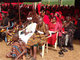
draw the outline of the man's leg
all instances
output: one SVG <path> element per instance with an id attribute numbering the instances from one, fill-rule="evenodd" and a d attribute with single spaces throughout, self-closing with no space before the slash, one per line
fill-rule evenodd
<path id="1" fill-rule="evenodd" d="M 33 48 L 34 52 L 34 56 L 32 56 L 36 59 L 37 50 L 37 46 L 34 46 Z"/>
<path id="2" fill-rule="evenodd" d="M 59 37 L 59 45 L 60 51 L 59 52 L 60 56 L 63 56 L 64 54 L 62 50 L 62 37 Z"/>

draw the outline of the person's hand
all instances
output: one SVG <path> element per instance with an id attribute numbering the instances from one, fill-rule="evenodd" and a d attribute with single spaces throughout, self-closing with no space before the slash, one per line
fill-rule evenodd
<path id="1" fill-rule="evenodd" d="M 26 32 L 25 35 L 26 35 L 30 32 Z"/>
<path id="2" fill-rule="evenodd" d="M 50 34 L 45 34 L 45 38 L 46 37 Z"/>
<path id="3" fill-rule="evenodd" d="M 69 31 L 72 31 L 72 29 L 69 29 Z"/>
<path id="4" fill-rule="evenodd" d="M 56 34 L 58 31 L 55 31 Z"/>
<path id="5" fill-rule="evenodd" d="M 67 31 L 64 31 L 63 34 L 67 34 Z"/>

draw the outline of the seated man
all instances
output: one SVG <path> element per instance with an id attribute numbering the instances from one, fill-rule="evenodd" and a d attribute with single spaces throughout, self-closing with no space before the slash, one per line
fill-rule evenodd
<path id="1" fill-rule="evenodd" d="M 47 43 L 47 38 L 46 38 L 48 35 L 47 29 L 48 31 L 47 27 L 48 28 L 46 24 L 43 22 L 43 18 L 41 17 L 37 18 L 39 19 L 37 25 L 36 31 L 34 35 L 32 36 L 34 36 L 34 40 L 36 40 L 36 42 L 39 42 L 33 46 L 33 52 L 34 50 L 33 58 L 32 59 L 36 60 L 36 56 L 37 50 L 36 52 L 38 44 L 41 45 L 43 45 L 46 41 Z M 32 52 L 31 55 L 32 57 Z"/>

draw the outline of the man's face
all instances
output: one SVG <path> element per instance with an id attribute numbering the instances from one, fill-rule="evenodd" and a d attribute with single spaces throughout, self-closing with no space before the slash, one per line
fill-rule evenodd
<path id="1" fill-rule="evenodd" d="M 43 20 L 41 17 L 38 23 L 40 26 L 41 24 L 42 26 Z"/>

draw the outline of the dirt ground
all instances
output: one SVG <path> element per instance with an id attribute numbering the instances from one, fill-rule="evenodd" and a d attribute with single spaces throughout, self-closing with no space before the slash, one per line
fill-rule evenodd
<path id="1" fill-rule="evenodd" d="M 64 57 L 59 57 L 58 53 L 59 49 L 58 48 L 56 52 L 54 49 L 50 48 L 49 49 L 48 53 L 45 53 L 45 56 L 42 58 L 38 52 L 37 56 L 37 60 L 80 60 L 80 41 L 78 40 L 74 40 L 74 50 L 72 51 L 68 50 L 68 52 L 64 53 Z M 6 45 L 7 44 L 3 41 L 1 42 L 0 43 L 0 60 L 13 60 L 10 58 L 6 58 L 6 53 L 8 53 L 10 51 L 11 47 Z M 28 60 L 30 59 L 25 59 Z"/>

